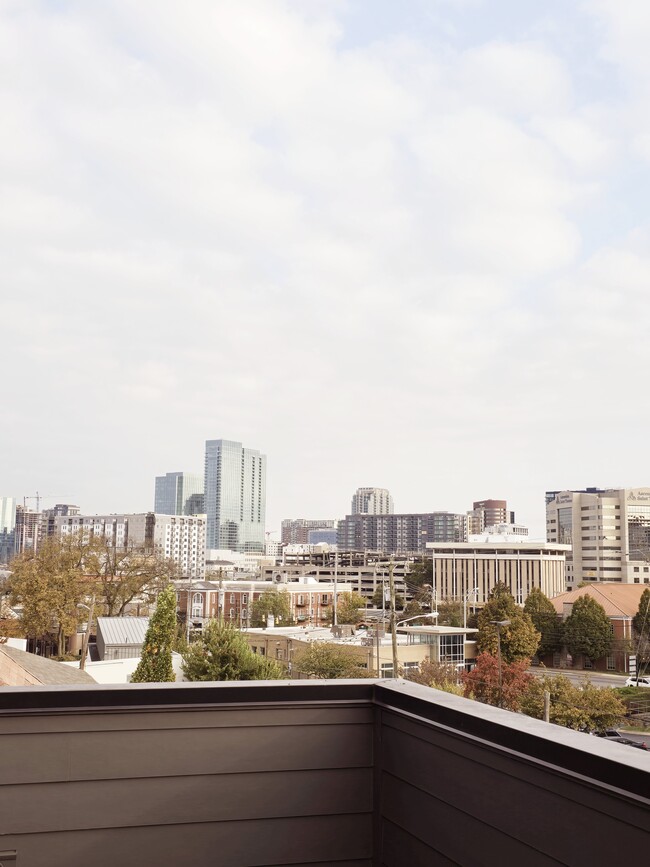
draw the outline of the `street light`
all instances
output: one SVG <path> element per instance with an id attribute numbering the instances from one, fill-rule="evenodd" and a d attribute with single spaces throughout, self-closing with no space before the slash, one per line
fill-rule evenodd
<path id="1" fill-rule="evenodd" d="M 498 706 L 502 708 L 502 669 L 501 646 L 501 627 L 508 626 L 512 622 L 508 619 L 503 620 L 491 620 L 490 623 L 497 626 L 498 650 L 498 687 L 499 691 Z"/>
<path id="2" fill-rule="evenodd" d="M 80 670 L 85 670 L 85 664 L 89 641 L 91 625 L 94 611 L 95 599 L 95 594 L 93 594 L 90 606 L 80 602 L 76 604 L 78 608 L 86 608 L 89 612 L 88 620 L 82 643 L 81 656 L 79 666 Z"/>

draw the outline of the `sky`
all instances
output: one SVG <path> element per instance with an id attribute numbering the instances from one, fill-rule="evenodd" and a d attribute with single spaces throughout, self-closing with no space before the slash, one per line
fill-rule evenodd
<path id="1" fill-rule="evenodd" d="M 0 310 L 3 377 L 0 418 L 0 496 L 44 496 L 42 507 L 70 501 L 89 514 L 153 509 L 154 477 L 172 471 L 201 472 L 205 439 L 232 438 L 267 455 L 267 530 L 278 530 L 282 517 L 342 518 L 358 486 L 387 487 L 398 511 L 466 510 L 478 499 L 503 498 L 535 535 L 543 534 L 545 489 L 649 485 L 647 460 L 640 461 L 650 421 L 644 378 L 650 358 L 650 52 L 650 4 L 645 0 L 272 0 L 103 0 L 0 0 Z"/>

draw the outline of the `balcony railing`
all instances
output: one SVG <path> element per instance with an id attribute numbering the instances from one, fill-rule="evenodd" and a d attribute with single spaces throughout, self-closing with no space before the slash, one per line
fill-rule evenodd
<path id="1" fill-rule="evenodd" d="M 4 688 L 0 690 L 0 852 L 3 865 L 15 857 L 20 866 L 211 865 L 238 867 L 329 865 L 379 867 L 447 865 L 584 865 L 641 863 L 646 858 L 649 822 L 650 755 L 406 682 L 365 680 L 117 686 Z"/>

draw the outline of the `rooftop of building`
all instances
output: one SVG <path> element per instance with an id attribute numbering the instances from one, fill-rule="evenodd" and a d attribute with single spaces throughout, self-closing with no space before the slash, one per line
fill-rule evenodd
<path id="1" fill-rule="evenodd" d="M 3 654 L 11 664 L 11 668 L 25 672 L 28 676 L 39 684 L 46 685 L 71 685 L 95 682 L 91 676 L 77 667 L 73 668 L 63 665 L 59 661 L 48 659 L 3 643 L 0 647 L 0 658 Z"/>
<path id="2" fill-rule="evenodd" d="M 562 614 L 564 610 L 564 605 L 575 602 L 579 598 L 586 596 L 593 598 L 602 606 L 609 617 L 632 617 L 637 613 L 642 593 L 650 586 L 641 584 L 629 584 L 618 582 L 593 582 L 551 598 L 552 603 L 558 614 Z"/>
<path id="3" fill-rule="evenodd" d="M 149 622 L 149 617 L 97 617 L 97 630 L 106 645 L 141 645 L 144 641 Z"/>
<path id="4" fill-rule="evenodd" d="M 534 541 L 525 536 L 517 537 L 513 536 L 507 540 L 455 542 L 426 542 L 426 550 L 461 551 L 479 550 L 484 551 L 510 549 L 521 551 L 531 550 L 556 551 L 566 552 L 571 551 L 571 545 L 542 541 Z M 482 539 L 486 538 L 481 534 Z"/>

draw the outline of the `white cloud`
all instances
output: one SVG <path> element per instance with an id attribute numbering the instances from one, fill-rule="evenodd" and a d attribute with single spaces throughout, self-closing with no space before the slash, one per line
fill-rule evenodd
<path id="1" fill-rule="evenodd" d="M 0 100 L 7 134 L 0 138 L 0 208 L 7 356 L 20 359 L 21 375 L 6 382 L 5 402 L 21 421 L 20 459 L 6 482 L 8 495 L 47 484 L 74 489 L 84 509 L 148 508 L 154 474 L 177 468 L 200 469 L 203 439 L 223 435 L 240 439 L 270 454 L 270 521 L 298 511 L 340 515 L 356 485 L 375 476 L 394 486 L 400 508 L 464 508 L 479 494 L 537 503 L 550 469 L 538 466 L 525 489 L 528 455 L 545 450 L 550 418 L 560 417 L 568 384 L 590 380 L 592 348 L 611 328 L 622 340 L 633 309 L 637 325 L 644 317 L 645 257 L 615 241 L 581 265 L 586 209 L 606 194 L 621 158 L 620 135 L 610 124 L 616 110 L 596 97 L 582 102 L 573 85 L 574 69 L 546 43 L 489 39 L 466 50 L 431 44 L 412 31 L 357 47 L 341 42 L 346 19 L 339 5 L 251 1 L 206 3 L 182 7 L 172 2 L 12 5 L 0 20 L 0 54 L 5 65 Z M 89 465 L 77 463 L 80 449 L 87 449 Z M 483 451 L 491 451 L 494 468 L 486 468 Z"/>

